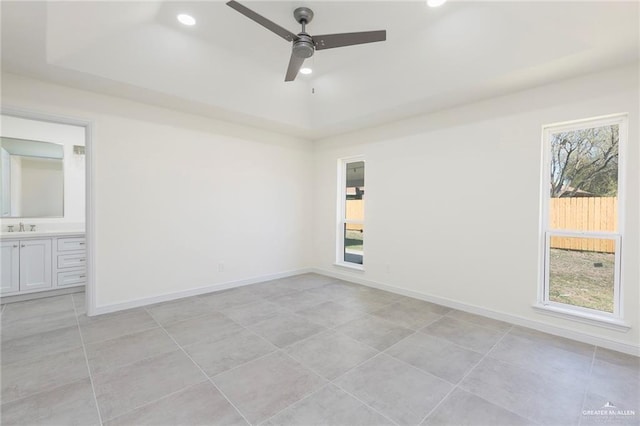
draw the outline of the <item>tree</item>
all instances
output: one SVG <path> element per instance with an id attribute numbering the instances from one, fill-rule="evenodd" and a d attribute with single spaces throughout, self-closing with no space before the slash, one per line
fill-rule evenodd
<path id="1" fill-rule="evenodd" d="M 619 128 L 617 124 L 607 126 L 554 133 L 551 138 L 551 183 L 550 194 L 552 198 L 574 196 L 582 190 L 597 197 L 617 195 L 618 156 L 619 148 Z"/>

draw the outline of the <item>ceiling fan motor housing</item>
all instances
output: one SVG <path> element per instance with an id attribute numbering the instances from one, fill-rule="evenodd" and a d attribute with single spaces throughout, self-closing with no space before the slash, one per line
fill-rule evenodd
<path id="1" fill-rule="evenodd" d="M 312 38 L 308 34 L 304 33 L 298 34 L 299 39 L 294 42 L 292 47 L 293 53 L 296 57 L 301 58 L 308 58 L 313 56 L 315 50 L 314 45 Z"/>
<path id="2" fill-rule="evenodd" d="M 310 23 L 312 20 L 314 15 L 313 11 L 309 8 L 305 7 L 299 7 L 294 10 L 293 14 L 296 21 L 301 24 L 304 22 L 306 24 Z"/>

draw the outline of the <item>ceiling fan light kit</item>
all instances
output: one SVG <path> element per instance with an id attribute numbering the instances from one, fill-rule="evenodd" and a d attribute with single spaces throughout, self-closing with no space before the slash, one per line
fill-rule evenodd
<path id="1" fill-rule="evenodd" d="M 302 27 L 301 32 L 296 35 L 236 1 L 228 1 L 227 5 L 288 41 L 293 43 L 291 55 L 285 78 L 285 82 L 294 81 L 306 58 L 311 58 L 316 50 L 320 50 L 382 41 L 386 41 L 386 30 L 346 33 L 312 36 L 306 32 L 306 25 L 312 21 L 314 14 L 312 10 L 306 7 L 300 7 L 294 10 L 294 18 Z"/>
<path id="2" fill-rule="evenodd" d="M 177 20 L 184 25 L 188 26 L 192 26 L 196 24 L 196 21 L 194 17 L 190 15 L 182 13 L 184 14 L 181 14 L 177 15 Z"/>
<path id="3" fill-rule="evenodd" d="M 447 0 L 427 0 L 427 5 L 431 7 L 438 7 L 444 4 Z"/>

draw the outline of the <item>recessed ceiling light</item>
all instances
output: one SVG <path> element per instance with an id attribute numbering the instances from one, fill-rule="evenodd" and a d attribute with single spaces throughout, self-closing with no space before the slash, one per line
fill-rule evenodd
<path id="1" fill-rule="evenodd" d="M 303 74 L 307 75 L 312 73 L 312 69 L 307 67 L 303 67 L 305 68 L 301 68 L 299 72 L 302 74 Z"/>
<path id="2" fill-rule="evenodd" d="M 427 2 L 428 6 L 433 7 L 438 7 L 444 4 L 447 0 L 427 0 Z"/>
<path id="3" fill-rule="evenodd" d="M 178 14 L 177 17 L 178 21 L 183 24 L 188 26 L 192 26 L 196 24 L 196 22 L 195 18 L 190 15 L 186 14 Z"/>

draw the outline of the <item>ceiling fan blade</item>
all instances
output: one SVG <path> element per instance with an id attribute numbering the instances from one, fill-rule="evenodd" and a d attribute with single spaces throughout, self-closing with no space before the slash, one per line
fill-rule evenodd
<path id="1" fill-rule="evenodd" d="M 285 82 L 294 81 L 305 59 L 297 56 L 292 52 L 289 64 L 286 73 Z"/>
<path id="2" fill-rule="evenodd" d="M 316 50 L 321 50 L 340 47 L 362 44 L 374 42 L 385 41 L 386 39 L 386 30 L 380 30 L 378 31 L 373 31 L 349 33 L 331 34 L 325 35 L 313 36 L 313 39 Z"/>
<path id="3" fill-rule="evenodd" d="M 284 28 L 262 16 L 241 4 L 233 0 L 226 3 L 227 5 L 249 18 L 271 31 L 276 34 L 288 41 L 293 41 L 298 39 L 298 36 Z"/>

